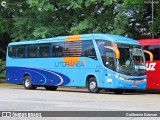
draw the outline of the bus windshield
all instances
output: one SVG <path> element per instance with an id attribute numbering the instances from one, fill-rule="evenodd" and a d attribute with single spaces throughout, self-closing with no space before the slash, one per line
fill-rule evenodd
<path id="1" fill-rule="evenodd" d="M 146 70 L 144 55 L 142 50 L 140 46 L 134 45 L 121 44 L 117 44 L 117 46 L 120 52 L 120 58 L 121 59 L 117 60 L 117 70 L 121 73 L 123 73 L 127 75 L 145 75 L 145 68 Z"/>

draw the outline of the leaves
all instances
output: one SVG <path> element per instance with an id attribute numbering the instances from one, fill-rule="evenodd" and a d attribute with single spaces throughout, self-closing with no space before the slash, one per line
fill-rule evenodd
<path id="1" fill-rule="evenodd" d="M 0 6 L 1 13 L 0 16 L 0 34 L 7 32 L 11 38 L 15 41 L 30 40 L 57 36 L 73 34 L 93 33 L 95 32 L 104 33 L 108 33 L 120 35 L 127 35 L 135 39 L 148 38 L 152 36 L 148 35 L 151 33 L 151 10 L 151 5 L 143 3 L 146 0 L 133 0 L 135 1 L 128 0 L 120 1 L 112 0 L 60 0 L 62 1 L 56 0 L 28 0 L 24 1 L 22 0 L 18 0 L 23 6 L 12 5 L 5 7 Z M 154 26 L 155 36 L 159 38 L 160 26 L 160 8 L 155 4 L 154 16 L 155 16 L 154 22 Z M 8 0 L 7 2 L 11 3 L 15 3 L 18 1 L 14 0 L 10 1 Z"/>
<path id="2" fill-rule="evenodd" d="M 48 31 L 48 28 L 46 27 L 39 27 L 35 28 L 35 30 L 33 31 L 33 35 L 37 38 L 45 38 Z"/>

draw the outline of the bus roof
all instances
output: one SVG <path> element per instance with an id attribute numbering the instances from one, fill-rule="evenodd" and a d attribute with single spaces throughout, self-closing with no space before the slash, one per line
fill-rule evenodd
<path id="1" fill-rule="evenodd" d="M 160 45 L 160 38 L 156 38 L 154 39 L 143 39 L 137 40 L 142 46 L 151 45 Z"/>
<path id="2" fill-rule="evenodd" d="M 140 44 L 136 41 L 132 39 L 125 37 L 117 35 L 107 34 L 93 33 L 95 34 L 82 34 L 80 35 L 81 39 L 82 40 L 86 40 L 94 38 L 95 39 L 108 40 L 114 42 L 120 43 L 131 44 L 138 45 Z M 34 40 L 25 41 L 17 42 L 12 42 L 8 45 L 13 45 L 28 44 L 43 43 L 51 42 L 55 41 L 53 42 L 61 42 L 65 40 L 68 36 L 61 36 L 57 37 L 49 38 Z M 72 36 L 71 34 L 70 36 Z"/>

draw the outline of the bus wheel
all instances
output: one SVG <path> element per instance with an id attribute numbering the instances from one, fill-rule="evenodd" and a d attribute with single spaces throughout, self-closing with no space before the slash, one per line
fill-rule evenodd
<path id="1" fill-rule="evenodd" d="M 58 87 L 59 86 L 45 86 L 46 91 L 47 90 L 56 91 Z"/>
<path id="2" fill-rule="evenodd" d="M 96 78 L 95 77 L 91 77 L 88 82 L 88 89 L 90 93 L 98 93 L 100 90 L 97 86 Z"/>
<path id="3" fill-rule="evenodd" d="M 123 92 L 123 90 L 119 89 L 115 89 L 114 92 L 116 94 L 122 94 Z"/>
<path id="4" fill-rule="evenodd" d="M 29 76 L 25 76 L 24 79 L 24 88 L 27 89 L 33 89 L 31 90 L 36 89 L 36 86 L 32 85 L 31 82 L 30 77 Z"/>

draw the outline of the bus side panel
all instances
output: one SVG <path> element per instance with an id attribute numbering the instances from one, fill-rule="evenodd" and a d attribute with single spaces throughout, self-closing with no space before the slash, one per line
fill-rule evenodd
<path id="1" fill-rule="evenodd" d="M 80 70 L 78 69 L 72 68 L 74 69 L 70 68 L 63 68 L 66 69 L 68 72 L 67 76 L 69 77 L 70 81 L 71 82 L 65 85 L 66 86 L 80 86 L 80 79 L 79 74 L 80 76 Z"/>
<path id="2" fill-rule="evenodd" d="M 20 73 L 22 72 L 17 69 L 15 68 L 17 67 L 6 67 L 6 81 L 13 84 L 23 84 L 23 82 L 22 77 L 23 79 L 23 74 Z"/>
<path id="3" fill-rule="evenodd" d="M 88 76 L 94 76 L 96 78 L 97 84 L 99 88 L 103 88 L 105 87 L 104 84 L 105 84 L 104 80 L 105 80 L 103 76 L 104 76 L 104 69 L 101 63 L 99 56 L 98 56 L 97 60 L 90 58 L 83 58 L 86 62 L 86 63 L 85 67 L 82 68 L 80 73 L 82 73 L 83 75 L 80 74 L 80 77 L 82 81 L 83 79 L 83 84 L 81 85 L 86 85 L 86 81 Z"/>
<path id="4" fill-rule="evenodd" d="M 48 70 L 32 68 L 22 67 L 8 67 L 6 68 L 7 70 L 7 81 L 11 83 L 20 84 L 24 83 L 23 82 L 23 79 L 24 75 L 29 75 L 31 79 L 32 84 L 37 85 L 48 85 L 55 86 L 62 85 L 62 86 L 67 84 L 70 83 L 70 79 L 66 76 L 60 73 Z"/>
<path id="5" fill-rule="evenodd" d="M 114 76 L 115 72 L 111 71 L 112 70 L 102 68 L 101 70 L 100 68 L 100 80 L 102 87 L 108 89 L 106 88 L 110 89 L 108 88 L 114 88 L 115 86 L 115 76 L 114 78 L 115 74 Z"/>
<path id="6" fill-rule="evenodd" d="M 146 65 L 147 69 L 147 89 L 160 89 L 160 77 L 159 73 L 160 67 L 160 61 L 155 61 L 151 62 L 147 61 Z"/>

